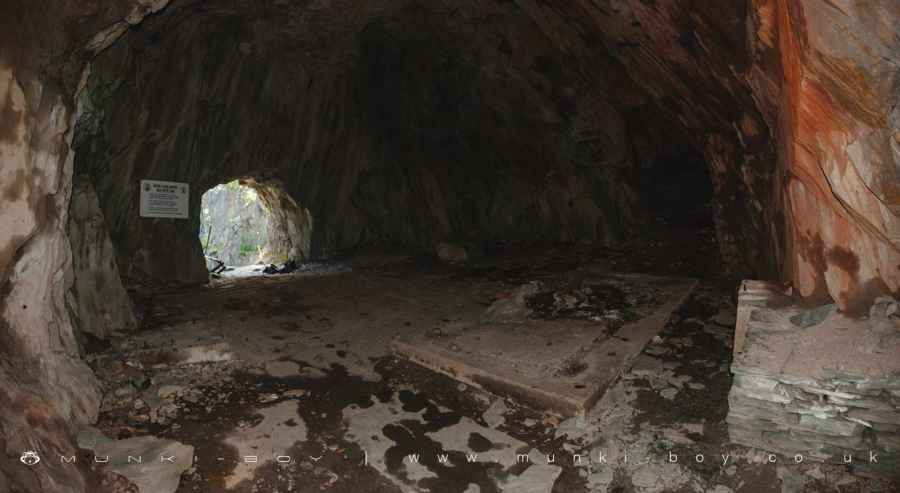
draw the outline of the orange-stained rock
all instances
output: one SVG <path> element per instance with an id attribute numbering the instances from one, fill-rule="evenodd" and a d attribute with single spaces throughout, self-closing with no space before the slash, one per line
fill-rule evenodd
<path id="1" fill-rule="evenodd" d="M 896 193 L 900 180 L 900 155 L 896 138 L 900 100 L 900 6 L 894 2 L 826 2 L 807 0 L 796 3 L 783 0 L 778 7 L 782 66 L 787 66 L 779 132 L 779 160 L 784 174 L 782 191 L 789 225 L 786 275 L 806 297 L 829 296 L 848 311 L 863 311 L 877 294 L 900 292 L 900 196 Z"/>
<path id="2" fill-rule="evenodd" d="M 845 309 L 856 310 L 880 293 L 897 293 L 900 288 L 900 78 L 900 4 L 892 0 L 866 2 L 811 0 L 751 0 L 744 2 L 547 1 L 521 0 L 517 2 L 562 48 L 587 58 L 582 33 L 594 31 L 635 83 L 659 101 L 671 120 L 681 122 L 706 154 L 716 185 L 717 230 L 724 258 L 749 270 L 794 282 L 800 293 L 816 301 L 830 297 Z"/>
<path id="3" fill-rule="evenodd" d="M 478 197 L 486 204 L 496 195 L 528 197 L 527 209 L 499 199 L 484 221 L 486 227 L 518 232 L 534 227 L 545 237 L 607 239 L 621 229 L 614 207 L 600 207 L 592 193 L 597 185 L 622 179 L 629 158 L 620 138 L 627 115 L 661 122 L 705 154 L 714 181 L 717 234 L 726 264 L 734 271 L 787 280 L 810 300 L 834 299 L 844 310 L 859 311 L 877 294 L 900 292 L 900 4 L 895 0 L 654 0 L 521 0 L 502 2 L 421 0 L 421 4 L 441 14 L 430 19 L 454 23 L 441 33 L 442 47 L 468 46 L 465 73 L 480 84 L 482 100 L 504 103 L 458 120 L 487 131 L 477 142 L 504 149 L 504 159 L 516 165 L 517 183 L 498 179 Z M 117 163 L 128 161 L 135 168 L 112 168 L 124 188 L 131 177 L 164 166 L 197 121 L 215 122 L 232 115 L 202 98 L 179 100 L 186 95 L 221 94 L 256 122 L 270 123 L 265 138 L 251 139 L 254 125 L 220 132 L 218 139 L 255 142 L 265 154 L 312 165 L 281 170 L 333 229 L 318 239 L 320 246 L 352 244 L 364 236 L 366 221 L 404 211 L 404 220 L 392 225 L 395 236 L 411 239 L 425 231 L 441 242 L 473 207 L 456 203 L 457 214 L 446 213 L 454 195 L 446 192 L 448 174 L 420 172 L 413 180 L 422 187 L 374 211 L 359 208 L 388 188 L 367 175 L 372 126 L 397 112 L 376 104 L 359 113 L 358 97 L 374 86 L 416 116 L 423 98 L 410 97 L 398 75 L 393 86 L 378 87 L 380 57 L 412 52 L 406 76 L 443 81 L 443 62 L 413 36 L 399 51 L 377 32 L 378 20 L 401 35 L 424 24 L 396 25 L 402 17 L 382 17 L 386 9 L 413 17 L 417 11 L 392 1 L 274 2 L 235 0 L 197 9 L 198 0 L 183 0 L 171 15 L 207 15 L 207 22 L 249 18 L 271 8 L 298 8 L 279 29 L 247 29 L 218 47 L 236 74 L 202 90 L 187 84 L 140 86 L 155 113 L 142 114 L 124 106 L 109 117 Z M 65 228 L 74 158 L 71 145 L 78 87 L 92 56 L 132 63 L 141 51 L 115 50 L 121 36 L 152 12 L 162 36 L 132 39 L 141 50 L 170 40 L 164 0 L 9 0 L 0 2 L 0 440 L 10 449 L 26 444 L 57 452 L 72 450 L 71 423 L 92 421 L 96 417 L 98 397 L 93 377 L 79 357 L 64 299 L 73 275 Z M 0 476 L 24 491 L 80 492 L 85 486 L 75 470 L 50 469 L 43 477 L 23 471 L 5 449 L 0 457 Z M 176 23 L 197 30 L 157 63 L 176 75 L 203 68 L 216 27 L 189 20 Z M 459 161 L 409 144 L 422 135 L 413 131 L 383 146 L 405 162 L 451 165 Z M 248 93 L 265 82 L 283 84 L 290 104 L 273 97 L 264 109 Z M 128 125 L 153 114 L 170 133 L 145 133 L 133 147 Z M 265 79 L 263 56 L 282 51 L 298 58 Z M 120 229 L 165 239 L 190 237 L 190 229 L 130 228 Z M 160 254 L 135 241 L 133 264 L 158 268 Z M 201 263 L 187 256 L 170 269 L 191 279 L 203 273 Z M 218 164 L 241 158 L 246 146 L 224 154 L 214 145 L 205 157 Z M 574 137 L 596 136 L 587 149 L 553 145 L 562 137 Z M 348 47 L 364 32 L 363 47 L 385 41 L 368 59 Z M 380 129 L 382 138 L 431 123 L 425 117 L 411 125 Z M 633 196 L 625 188 L 608 191 L 613 204 L 631 204 Z M 426 207 L 414 208 L 418 195 L 439 196 Z M 179 169 L 203 184 L 204 169 Z M 363 182 L 370 187 L 355 196 L 352 185 Z M 574 180 L 575 163 L 588 172 Z M 566 161 L 573 155 L 590 157 L 582 163 Z M 105 213 L 129 204 L 107 203 Z M 237 175 L 252 169 L 248 166 L 229 168 Z M 406 180 L 406 168 L 390 178 Z M 290 118 L 300 113 L 316 124 Z M 458 182 L 459 191 L 478 185 Z M 305 84 L 287 84 L 292 76 Z"/>

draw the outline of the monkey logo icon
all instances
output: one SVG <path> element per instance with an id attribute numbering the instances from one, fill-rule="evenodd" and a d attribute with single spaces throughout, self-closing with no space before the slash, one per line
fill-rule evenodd
<path id="1" fill-rule="evenodd" d="M 36 451 L 26 451 L 21 455 L 20 460 L 22 463 L 31 466 L 36 465 L 41 460 Z"/>

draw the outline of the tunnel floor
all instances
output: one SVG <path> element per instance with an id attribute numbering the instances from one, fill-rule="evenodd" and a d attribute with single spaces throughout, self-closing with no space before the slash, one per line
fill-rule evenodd
<path id="1" fill-rule="evenodd" d="M 474 266 L 451 266 L 401 257 L 358 258 L 350 265 L 326 264 L 289 275 L 220 280 L 208 286 L 156 292 L 137 303 L 143 314 L 142 329 L 88 356 L 106 393 L 97 429 L 85 433 L 119 439 L 149 435 L 193 446 L 194 464 L 182 474 L 178 492 L 479 492 L 698 491 L 711 492 L 819 491 L 838 485 L 839 491 L 876 491 L 878 486 L 839 467 L 821 464 L 794 466 L 768 463 L 764 453 L 728 443 L 726 424 L 731 339 L 734 321 L 733 283 L 705 280 L 586 416 L 566 419 L 519 405 L 394 357 L 388 348 L 393 337 L 413 330 L 454 330 L 477 322 L 499 292 L 534 280 L 567 279 L 576 267 L 593 261 L 621 271 L 704 265 L 626 248 L 620 251 L 588 252 L 557 250 L 507 252 L 504 262 Z M 660 244 L 659 252 L 673 253 Z"/>

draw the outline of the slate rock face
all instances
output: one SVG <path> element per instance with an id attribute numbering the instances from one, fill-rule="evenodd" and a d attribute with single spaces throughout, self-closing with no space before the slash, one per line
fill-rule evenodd
<path id="1" fill-rule="evenodd" d="M 742 352 L 735 354 L 731 369 L 734 376 L 729 395 L 728 425 L 730 441 L 790 457 L 796 454 L 815 460 L 840 462 L 847 454 L 857 458 L 852 467 L 895 477 L 900 473 L 897 452 L 900 446 L 900 362 L 896 356 L 900 350 L 900 321 L 894 315 L 898 309 L 897 300 L 882 296 L 865 319 L 848 318 L 827 304 L 816 310 L 805 309 L 789 303 L 773 308 L 774 303 L 759 303 L 747 308 L 742 296 L 740 308 L 750 309 L 746 342 Z M 808 321 L 811 313 L 817 313 L 815 323 L 797 324 L 796 320 Z M 870 451 L 879 456 L 878 463 L 869 463 Z"/>
<path id="2" fill-rule="evenodd" d="M 237 2 L 198 10 L 191 1 L 174 6 L 132 31 L 96 59 L 81 103 L 93 110 L 82 115 L 76 137 L 76 168 L 93 176 L 122 264 L 162 279 L 198 280 L 204 276 L 192 220 L 174 224 L 143 223 L 133 213 L 135 188 L 118 186 L 144 176 L 185 180 L 199 190 L 234 176 L 279 181 L 291 198 L 317 218 L 310 234 L 310 254 L 315 257 L 372 242 L 388 242 L 431 253 L 438 243 L 465 240 L 532 239 L 614 243 L 633 230 L 643 208 L 636 187 L 641 165 L 676 147 L 699 149 L 711 169 L 717 236 L 727 270 L 792 280 L 804 295 L 852 308 L 900 288 L 897 207 L 897 27 L 888 1 L 841 7 L 812 0 L 796 3 L 767 0 L 722 3 L 568 2 L 552 6 L 524 1 L 494 4 L 457 0 L 451 4 L 370 2 L 353 17 L 337 20 L 342 5 L 320 5 L 304 16 L 302 6 Z M 159 252 L 158 236 L 174 238 L 181 260 Z M 176 58 L 168 55 L 182 46 L 197 47 Z M 860 33 L 847 44 L 845 32 Z"/>
<path id="3" fill-rule="evenodd" d="M 114 331 L 127 332 L 137 327 L 130 300 L 121 282 L 113 246 L 109 238 L 103 215 L 99 208 L 98 200 L 89 180 L 83 177 L 74 177 L 67 232 L 72 254 L 74 277 L 74 283 L 68 297 L 68 303 L 75 325 L 81 330 L 101 339 L 109 337 Z"/>
<path id="4" fill-rule="evenodd" d="M 584 60 L 595 51 L 585 43 L 584 33 L 592 33 L 636 84 L 652 97 L 667 120 L 681 122 L 711 166 L 715 191 L 717 234 L 726 261 L 793 282 L 804 296 L 825 302 L 831 297 L 842 308 L 864 309 L 878 294 L 900 290 L 900 223 L 898 218 L 900 175 L 897 60 L 900 52 L 900 13 L 891 1 L 869 3 L 766 0 L 739 2 L 646 2 L 639 0 L 596 2 L 578 0 L 549 7 L 540 1 L 520 3 L 555 43 Z"/>
<path id="5" fill-rule="evenodd" d="M 187 181 L 197 190 L 242 176 L 283 185 L 286 198 L 312 214 L 296 227 L 311 230 L 308 250 L 313 257 L 376 240 L 432 250 L 437 243 L 461 239 L 529 238 L 613 242 L 635 227 L 640 207 L 633 181 L 634 167 L 670 146 L 690 146 L 703 152 L 712 173 L 717 237 L 729 269 L 792 282 L 802 296 L 861 312 L 875 296 L 900 290 L 898 162 L 900 158 L 898 67 L 900 16 L 894 1 L 750 0 L 738 2 L 551 1 L 347 2 L 217 2 L 146 0 L 91 2 L 14 0 L 0 3 L 0 390 L 0 438 L 10 450 L 27 443 L 54 451 L 72 451 L 72 424 L 93 421 L 99 401 L 93 376 L 81 360 L 65 298 L 74 274 L 66 228 L 73 168 L 91 177 L 122 275 L 141 273 L 165 280 L 201 281 L 207 278 L 197 234 L 198 209 L 187 222 L 138 221 L 135 181 L 143 177 Z M 82 491 L 84 482 L 70 470 L 51 466 L 40 476 L 22 470 L 9 452 L 0 457 L 0 477 L 24 491 Z"/>
<path id="6" fill-rule="evenodd" d="M 74 118 L 73 97 L 84 66 L 79 46 L 106 27 L 129 20 L 135 24 L 155 7 L 165 5 L 165 0 L 150 3 L 126 0 L 96 4 L 53 2 L 39 7 L 30 2 L 16 0 L 0 4 L 0 130 L 0 336 L 0 454 L 0 484 L 15 491 L 84 492 L 86 483 L 79 470 L 50 459 L 41 463 L 40 473 L 19 463 L 22 451 L 38 451 L 42 456 L 71 455 L 77 451 L 73 440 L 75 426 L 96 421 L 100 398 L 95 376 L 80 358 L 74 328 L 65 305 L 65 296 L 72 283 L 71 253 L 65 231 L 72 180 L 71 130 Z M 71 50 L 80 51 L 71 58 L 64 55 Z M 117 36 L 107 36 L 111 43 Z"/>
<path id="7" fill-rule="evenodd" d="M 194 12 L 187 1 L 135 28 L 95 60 L 80 103 L 86 108 L 75 135 L 76 169 L 93 177 L 123 271 L 168 280 L 203 280 L 196 234 L 199 204 L 192 205 L 191 221 L 143 221 L 136 213 L 137 177 L 189 182 L 196 191 L 232 178 L 253 179 L 263 186 L 276 181 L 314 219 L 309 249 L 313 258 L 375 242 L 401 245 L 420 252 L 434 252 L 437 244 L 461 239 L 476 242 L 506 239 L 612 243 L 623 237 L 637 212 L 625 118 L 606 100 L 603 88 L 586 85 L 576 72 L 553 60 L 554 50 L 533 23 L 523 22 L 521 12 L 509 6 L 466 3 L 481 16 L 496 16 L 498 22 L 485 22 L 435 3 L 406 9 L 401 2 L 373 2 L 361 16 L 338 21 L 340 6 L 322 6 L 335 17 L 298 17 L 288 5 L 239 2 Z M 195 15 L 189 24 L 180 22 L 184 15 Z"/>

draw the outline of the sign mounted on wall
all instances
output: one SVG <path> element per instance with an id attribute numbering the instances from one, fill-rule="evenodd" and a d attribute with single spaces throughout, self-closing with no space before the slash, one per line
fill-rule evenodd
<path id="1" fill-rule="evenodd" d="M 140 217 L 187 219 L 188 215 L 189 195 L 189 183 L 148 180 L 141 180 L 140 205 Z"/>

